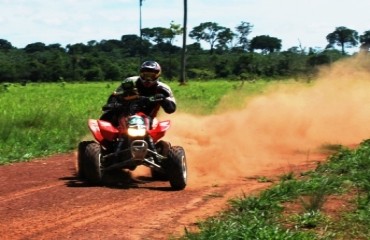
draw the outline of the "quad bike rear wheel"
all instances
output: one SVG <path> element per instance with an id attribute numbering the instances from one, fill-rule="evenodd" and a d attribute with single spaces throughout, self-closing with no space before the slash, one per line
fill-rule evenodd
<path id="1" fill-rule="evenodd" d="M 179 146 L 174 146 L 170 148 L 168 155 L 168 159 L 166 166 L 166 170 L 168 174 L 168 176 L 172 189 L 177 190 L 182 190 L 186 187 L 187 181 L 187 166 L 185 152 L 183 148 Z"/>
<path id="2" fill-rule="evenodd" d="M 101 148 L 99 144 L 95 142 L 90 142 L 86 145 L 85 152 L 83 162 L 83 174 L 87 181 L 92 184 L 97 185 L 97 184 L 101 184 L 103 176 L 103 173 L 101 167 Z"/>

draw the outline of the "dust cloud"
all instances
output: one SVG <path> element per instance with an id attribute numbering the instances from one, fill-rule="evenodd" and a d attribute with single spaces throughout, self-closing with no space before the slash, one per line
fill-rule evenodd
<path id="1" fill-rule="evenodd" d="M 335 144 L 348 145 L 357 144 L 370 137 L 370 56 L 366 55 L 359 56 L 335 63 L 330 67 L 321 69 L 318 78 L 311 84 L 282 84 L 262 95 L 246 101 L 244 107 L 237 111 L 231 111 L 225 110 L 220 114 L 208 116 L 197 116 L 181 113 L 171 114 L 172 127 L 165 138 L 174 145 L 179 145 L 184 147 L 187 156 L 189 175 L 189 185 L 204 184 L 217 184 L 226 179 L 250 175 L 264 169 L 275 168 L 283 166 L 292 166 L 300 162 L 311 160 L 320 147 L 325 144 Z"/>

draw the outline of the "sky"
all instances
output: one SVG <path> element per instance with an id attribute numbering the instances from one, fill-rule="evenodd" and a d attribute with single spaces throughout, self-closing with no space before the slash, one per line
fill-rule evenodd
<path id="1" fill-rule="evenodd" d="M 357 31 L 360 35 L 370 29 L 370 0 L 354 0 L 353 2 L 345 0 L 188 0 L 188 33 L 196 26 L 205 22 L 215 22 L 221 26 L 227 27 L 236 32 L 235 28 L 243 22 L 247 22 L 253 25 L 249 39 L 261 35 L 268 35 L 282 40 L 282 49 L 285 50 L 291 47 L 300 46 L 307 49 L 311 48 L 324 49 L 327 44 L 326 35 L 334 31 L 336 27 L 344 26 Z M 67 44 L 86 43 L 92 40 L 97 41 L 115 39 L 120 40 L 122 35 L 134 34 L 139 35 L 139 11 L 139 0 L 58 0 L 54 1 L 46 0 L 0 0 L 0 38 L 9 41 L 14 47 L 22 48 L 31 43 L 40 42 L 47 44 L 60 43 L 64 48 Z M 171 20 L 177 24 L 183 25 L 183 0 L 142 0 L 142 28 L 165 27 L 170 27 Z M 174 44 L 181 46 L 182 40 L 180 36 Z M 201 44 L 206 49 L 210 49 L 207 43 Z M 187 43 L 194 43 L 192 39 L 188 38 Z"/>

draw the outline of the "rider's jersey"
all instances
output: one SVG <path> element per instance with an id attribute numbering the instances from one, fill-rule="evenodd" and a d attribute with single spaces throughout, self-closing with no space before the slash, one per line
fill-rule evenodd
<path id="1" fill-rule="evenodd" d="M 110 103 L 114 101 L 119 102 L 124 101 L 123 98 L 124 97 L 132 95 L 146 96 L 149 97 L 153 96 L 157 94 L 163 94 L 165 98 L 162 102 L 158 103 L 159 102 L 149 102 L 143 106 L 142 112 L 153 118 L 156 117 L 161 106 L 165 112 L 169 114 L 175 112 L 176 108 L 176 101 L 172 92 L 169 86 L 164 83 L 159 81 L 154 85 L 149 87 L 145 87 L 140 80 L 140 76 L 135 76 L 131 77 L 125 79 L 115 91 L 111 96 L 108 101 Z"/>

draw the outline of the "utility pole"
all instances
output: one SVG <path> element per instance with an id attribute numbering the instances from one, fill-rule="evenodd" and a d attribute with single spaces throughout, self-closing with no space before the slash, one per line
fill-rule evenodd
<path id="1" fill-rule="evenodd" d="M 184 0 L 184 8 L 183 27 L 183 42 L 182 47 L 181 62 L 181 66 L 180 81 L 180 85 L 185 85 L 186 83 L 186 46 L 187 28 L 187 0 Z"/>
<path id="2" fill-rule="evenodd" d="M 140 37 L 140 47 L 139 51 L 140 59 L 139 58 L 140 63 L 139 64 L 143 63 L 142 62 L 142 51 L 143 53 L 142 44 L 142 9 L 141 11 L 142 7 L 142 4 L 143 0 L 139 0 L 139 21 Z"/>

